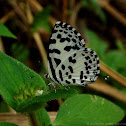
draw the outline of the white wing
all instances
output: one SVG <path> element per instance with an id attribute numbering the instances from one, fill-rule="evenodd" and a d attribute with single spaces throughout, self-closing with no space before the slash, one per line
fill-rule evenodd
<path id="1" fill-rule="evenodd" d="M 88 83 L 97 79 L 97 74 L 99 74 L 99 58 L 98 58 L 96 53 L 90 49 L 84 48 L 85 44 L 84 40 L 81 37 L 80 33 L 77 33 L 77 31 L 69 25 L 60 21 L 56 23 L 53 29 L 52 34 L 49 41 L 50 42 L 48 56 L 48 71 L 51 79 L 55 81 L 56 83 L 67 84 L 80 84 L 80 85 Z M 85 62 L 88 65 L 84 65 Z M 86 71 L 89 71 L 89 74 L 87 74 L 88 72 Z M 83 73 L 83 77 L 82 79 L 82 75 Z"/>

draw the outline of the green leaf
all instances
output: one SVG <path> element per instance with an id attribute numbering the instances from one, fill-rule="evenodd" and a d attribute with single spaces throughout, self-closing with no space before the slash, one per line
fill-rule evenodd
<path id="1" fill-rule="evenodd" d="M 103 23 L 106 23 L 106 16 L 100 5 L 97 0 L 82 0 L 81 2 L 82 6 L 88 10 L 92 11 L 91 12 L 96 14 L 99 18 L 99 20 L 100 18 Z"/>
<path id="2" fill-rule="evenodd" d="M 48 126 L 52 123 L 51 122 L 50 118 L 46 110 L 44 109 L 46 108 L 42 108 L 40 109 L 35 112 L 35 116 L 39 126 Z"/>
<path id="3" fill-rule="evenodd" d="M 89 126 L 87 125 L 99 126 L 97 125 L 104 126 L 110 124 L 108 123 L 114 124 L 118 122 L 123 119 L 124 115 L 124 113 L 122 109 L 113 103 L 101 97 L 97 96 L 95 96 L 87 94 L 84 95 L 80 94 L 82 95 L 77 95 L 69 98 L 63 103 L 59 110 L 56 118 L 53 124 L 53 126 L 63 125 L 66 126 Z"/>
<path id="4" fill-rule="evenodd" d="M 49 17 L 52 10 L 52 7 L 50 6 L 48 7 L 47 7 L 41 11 L 37 13 L 35 17 L 34 18 L 32 26 L 33 24 L 33 32 L 34 32 L 41 28 L 42 29 L 48 32 L 52 31 L 51 30 L 49 24 Z"/>
<path id="5" fill-rule="evenodd" d="M 45 94 L 37 97 L 31 98 L 21 103 L 16 110 L 19 112 L 29 112 L 34 111 L 40 108 L 44 105 L 45 102 L 55 99 L 60 98 L 64 98 L 72 96 L 78 93 L 76 90 L 72 89 L 68 90 L 64 89 L 56 89 L 56 93 L 55 90 L 51 90 L 47 93 L 49 94 Z"/>
<path id="6" fill-rule="evenodd" d="M 20 103 L 32 97 L 35 97 L 35 93 L 39 90 L 43 90 L 44 93 L 42 94 L 46 94 L 46 86 L 42 78 L 36 73 L 26 66 L 20 62 L 12 58 L 1 52 L 0 53 L 0 88 L 0 92 L 5 101 L 14 109 L 16 110 Z M 36 77 L 33 77 L 34 76 Z"/>
<path id="7" fill-rule="evenodd" d="M 124 51 L 125 49 L 121 41 L 119 40 L 117 40 L 116 43 L 117 46 L 120 51 Z"/>
<path id="8" fill-rule="evenodd" d="M 8 28 L 0 22 L 0 35 L 6 37 L 10 37 L 16 39 L 16 36 L 11 32 L 10 32 Z"/>
<path id="9" fill-rule="evenodd" d="M 18 125 L 7 122 L 0 122 L 0 126 L 18 126 Z"/>

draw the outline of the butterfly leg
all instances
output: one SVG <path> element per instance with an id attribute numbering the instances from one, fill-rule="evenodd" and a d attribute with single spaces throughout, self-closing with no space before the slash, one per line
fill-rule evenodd
<path id="1" fill-rule="evenodd" d="M 64 88 L 68 91 L 70 88 L 68 85 L 67 87 Z"/>
<path id="2" fill-rule="evenodd" d="M 54 82 L 51 82 L 47 85 L 50 86 L 50 85 L 53 86 L 54 90 L 55 88 L 55 94 L 56 92 L 56 85 L 55 87 Z M 52 89 L 52 88 L 51 87 L 51 89 Z"/>

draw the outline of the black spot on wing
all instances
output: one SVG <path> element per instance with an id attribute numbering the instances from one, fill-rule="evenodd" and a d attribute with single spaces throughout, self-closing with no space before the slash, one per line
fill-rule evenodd
<path id="1" fill-rule="evenodd" d="M 61 34 L 58 34 L 57 37 L 59 40 L 61 38 Z"/>
<path id="2" fill-rule="evenodd" d="M 74 53 L 73 57 L 77 56 L 76 55 L 76 53 Z"/>
<path id="3" fill-rule="evenodd" d="M 83 71 L 80 71 L 80 79 L 83 79 Z"/>
<path id="4" fill-rule="evenodd" d="M 65 38 L 61 38 L 60 41 L 61 43 L 65 41 L 66 39 Z"/>
<path id="5" fill-rule="evenodd" d="M 72 59 L 71 55 L 68 59 L 70 61 L 68 62 L 75 63 L 76 63 L 76 59 Z"/>
<path id="6" fill-rule="evenodd" d="M 85 79 L 87 79 L 87 76 L 84 76 Z"/>
<path id="7" fill-rule="evenodd" d="M 72 35 L 70 34 L 67 35 L 70 37 L 72 37 Z"/>
<path id="8" fill-rule="evenodd" d="M 87 71 L 85 72 L 88 74 L 91 72 Z"/>
<path id="9" fill-rule="evenodd" d="M 64 81 L 68 84 L 70 84 L 70 82 L 68 80 Z"/>
<path id="10" fill-rule="evenodd" d="M 72 47 L 72 49 L 77 50 L 81 49 L 76 45 Z"/>
<path id="11" fill-rule="evenodd" d="M 69 69 L 72 74 L 73 72 L 73 68 L 70 66 L 68 66 Z"/>
<path id="12" fill-rule="evenodd" d="M 72 79 L 73 83 L 75 83 L 77 81 L 74 79 Z"/>
<path id="13" fill-rule="evenodd" d="M 64 28 L 67 28 L 67 25 L 69 24 L 65 23 Z"/>
<path id="14" fill-rule="evenodd" d="M 76 39 L 73 38 L 72 40 L 75 44 L 76 43 Z"/>
<path id="15" fill-rule="evenodd" d="M 90 61 L 89 59 L 89 63 L 92 63 L 91 59 Z"/>
<path id="16" fill-rule="evenodd" d="M 64 73 L 67 75 L 68 75 L 68 72 Z"/>
<path id="17" fill-rule="evenodd" d="M 57 66 L 61 63 L 61 60 L 56 58 L 54 58 L 54 60 Z"/>
<path id="18" fill-rule="evenodd" d="M 63 32 L 63 30 L 58 30 L 61 32 Z"/>
<path id="19" fill-rule="evenodd" d="M 72 30 L 72 27 L 70 25 L 69 30 Z"/>
<path id="20" fill-rule="evenodd" d="M 59 70 L 59 77 L 61 80 L 62 82 L 63 80 L 63 78 L 61 70 Z"/>
<path id="21" fill-rule="evenodd" d="M 55 53 L 60 54 L 61 53 L 60 50 L 56 49 L 49 49 L 49 53 Z"/>
<path id="22" fill-rule="evenodd" d="M 86 62 L 84 62 L 84 65 L 87 66 L 89 64 Z"/>
<path id="23" fill-rule="evenodd" d="M 71 50 L 71 46 L 67 46 L 63 49 L 68 52 Z"/>
<path id="24" fill-rule="evenodd" d="M 88 60 L 91 58 L 88 56 L 86 56 L 85 59 Z"/>
<path id="25" fill-rule="evenodd" d="M 77 36 L 77 31 L 75 30 L 74 31 L 74 32 Z"/>
<path id="26" fill-rule="evenodd" d="M 70 38 L 66 37 L 66 41 L 69 42 L 70 42 Z"/>
<path id="27" fill-rule="evenodd" d="M 79 50 L 80 48 L 76 45 L 72 46 L 67 46 L 63 49 L 68 52 L 72 49 L 75 50 Z"/>
<path id="28" fill-rule="evenodd" d="M 56 40 L 55 39 L 51 39 L 49 40 L 50 44 L 55 44 L 56 42 Z"/>
<path id="29" fill-rule="evenodd" d="M 64 31 L 65 34 L 69 33 L 65 31 Z"/>
<path id="30" fill-rule="evenodd" d="M 80 42 L 82 40 L 81 36 L 78 36 Z"/>
<path id="31" fill-rule="evenodd" d="M 55 30 L 55 29 L 51 32 L 55 33 L 59 30 Z"/>
<path id="32" fill-rule="evenodd" d="M 72 77 L 72 75 L 69 75 L 68 78 L 71 79 Z"/>
<path id="33" fill-rule="evenodd" d="M 81 83 L 84 83 L 86 81 L 82 80 L 81 79 Z"/>
<path id="34" fill-rule="evenodd" d="M 61 66 L 62 70 L 65 70 L 65 66 L 62 64 Z"/>

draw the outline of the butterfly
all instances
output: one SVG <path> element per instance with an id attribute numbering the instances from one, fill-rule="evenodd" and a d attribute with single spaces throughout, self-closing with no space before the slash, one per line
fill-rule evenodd
<path id="1" fill-rule="evenodd" d="M 57 84 L 68 85 L 72 84 L 73 85 L 79 85 L 84 86 L 89 83 L 96 81 L 100 72 L 100 69 L 99 58 L 96 53 L 96 52 L 89 48 L 85 48 L 85 41 L 81 38 L 81 34 L 77 32 L 75 28 L 74 28 L 70 25 L 64 22 L 58 21 L 55 25 L 52 31 L 52 33 L 49 40 L 48 61 L 48 74 L 46 74 L 46 78 L 50 78 L 54 82 Z"/>

